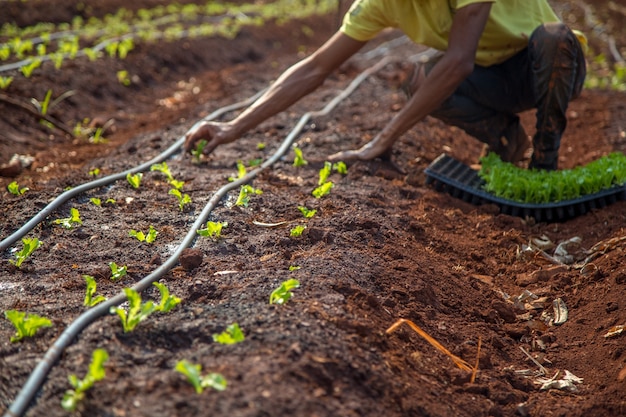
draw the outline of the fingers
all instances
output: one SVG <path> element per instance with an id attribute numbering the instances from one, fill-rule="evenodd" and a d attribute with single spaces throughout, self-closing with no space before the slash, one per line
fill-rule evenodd
<path id="1" fill-rule="evenodd" d="M 346 151 L 341 151 L 331 155 L 327 159 L 331 162 L 337 162 L 341 161 L 346 162 L 350 162 L 363 159 L 359 155 L 359 150 L 348 150 Z"/>

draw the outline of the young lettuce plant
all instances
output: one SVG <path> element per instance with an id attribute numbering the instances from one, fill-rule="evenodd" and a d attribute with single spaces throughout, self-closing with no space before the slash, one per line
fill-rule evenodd
<path id="1" fill-rule="evenodd" d="M 20 341 L 26 337 L 33 337 L 41 327 L 52 327 L 52 322 L 48 319 L 35 314 L 29 314 L 15 310 L 9 310 L 5 312 L 5 317 L 13 324 L 16 329 L 16 335 L 10 338 L 11 343 Z"/>
<path id="2" fill-rule="evenodd" d="M 305 218 L 312 218 L 317 212 L 317 210 L 315 209 L 308 209 L 307 207 L 303 206 L 298 206 L 299 211 L 300 211 Z"/>
<path id="3" fill-rule="evenodd" d="M 184 210 L 185 205 L 190 204 L 191 204 L 192 201 L 189 195 L 185 193 L 182 193 L 179 189 L 173 188 L 169 190 L 168 194 L 173 195 L 177 198 L 180 211 Z"/>
<path id="4" fill-rule="evenodd" d="M 273 291 L 270 296 L 269 301 L 270 304 L 277 304 L 281 305 L 286 303 L 294 295 L 290 290 L 300 287 L 300 282 L 295 279 L 288 279 L 290 280 L 283 281 L 280 286 Z"/>
<path id="5" fill-rule="evenodd" d="M 116 281 L 127 275 L 127 266 L 119 266 L 114 262 L 110 262 L 109 265 L 111 271 L 111 275 L 110 279 L 113 281 Z"/>
<path id="6" fill-rule="evenodd" d="M 10 76 L 0 76 L 0 89 L 4 90 L 7 89 L 12 82 L 14 78 Z"/>
<path id="7" fill-rule="evenodd" d="M 253 188 L 250 184 L 246 184 L 241 187 L 239 196 L 234 205 L 247 207 L 249 203 L 249 195 L 254 194 L 259 195 L 263 193 L 263 190 Z"/>
<path id="8" fill-rule="evenodd" d="M 57 224 L 64 228 L 68 229 L 72 229 L 75 225 L 82 225 L 82 219 L 81 221 L 79 210 L 75 208 L 70 208 L 70 217 L 66 218 L 60 218 L 53 221 L 54 224 Z"/>
<path id="9" fill-rule="evenodd" d="M 87 373 L 81 381 L 76 375 L 72 374 L 68 377 L 70 384 L 73 388 L 66 391 L 62 399 L 61 404 L 64 409 L 71 412 L 76 410 L 79 402 L 83 400 L 85 396 L 85 392 L 93 386 L 95 382 L 102 380 L 106 375 L 104 367 L 104 363 L 108 360 L 109 356 L 107 352 L 103 349 L 96 349 L 92 354 L 92 359 Z"/>
<path id="10" fill-rule="evenodd" d="M 227 386 L 227 381 L 220 373 L 210 373 L 204 376 L 201 375 L 201 365 L 191 363 L 184 359 L 176 364 L 175 370 L 184 375 L 188 378 L 188 380 L 195 389 L 198 394 L 201 394 L 205 388 L 212 388 L 218 391 L 224 391 Z"/>
<path id="11" fill-rule="evenodd" d="M 245 166 L 242 162 L 243 161 L 238 161 L 237 164 L 237 176 L 235 177 L 230 177 L 227 179 L 231 182 L 244 177 L 246 175 L 247 171 L 246 167 Z"/>
<path id="12" fill-rule="evenodd" d="M 295 156 L 294 158 L 293 165 L 295 167 L 300 167 L 305 165 L 309 162 L 305 160 L 303 156 L 303 153 L 301 149 L 297 147 L 293 148 Z"/>
<path id="13" fill-rule="evenodd" d="M 16 259 L 14 260 L 9 260 L 9 262 L 17 268 L 20 268 L 23 261 L 27 259 L 33 252 L 41 246 L 43 242 L 41 242 L 37 237 L 31 238 L 26 238 L 26 237 L 22 239 L 23 246 L 22 250 L 18 251 L 15 255 Z"/>
<path id="14" fill-rule="evenodd" d="M 306 226 L 302 225 L 298 225 L 296 226 L 290 230 L 290 236 L 293 237 L 300 237 L 305 229 L 306 229 Z"/>
<path id="15" fill-rule="evenodd" d="M 331 189 L 334 185 L 332 181 L 328 181 L 317 187 L 312 191 L 312 195 L 316 198 L 321 198 L 329 194 Z"/>
<path id="16" fill-rule="evenodd" d="M 208 221 L 205 229 L 201 229 L 197 230 L 197 234 L 204 237 L 208 237 L 218 239 L 221 235 L 222 228 L 227 227 L 229 223 L 225 222 L 216 222 Z"/>
<path id="17" fill-rule="evenodd" d="M 126 177 L 126 178 L 128 182 L 134 189 L 138 189 L 140 186 L 141 180 L 143 176 L 142 172 L 135 174 L 128 173 Z"/>
<path id="18" fill-rule="evenodd" d="M 166 162 L 161 163 L 153 164 L 150 169 L 152 171 L 158 171 L 162 173 L 167 179 L 168 183 L 178 190 L 182 190 L 183 184 L 184 186 L 184 181 L 179 181 L 174 178 Z"/>
<path id="19" fill-rule="evenodd" d="M 208 143 L 208 141 L 204 139 L 202 139 L 196 143 L 196 146 L 191 152 L 193 159 L 192 161 L 195 163 L 200 163 L 203 153 L 204 148 L 205 148 Z"/>
<path id="20" fill-rule="evenodd" d="M 131 288 L 124 288 L 123 290 L 127 296 L 129 305 L 128 311 L 121 307 L 116 307 L 114 306 L 110 308 L 110 314 L 117 314 L 121 320 L 124 332 L 127 333 L 135 329 L 138 324 L 145 319 L 157 309 L 152 300 L 142 302 L 141 295 Z"/>
<path id="21" fill-rule="evenodd" d="M 163 312 L 161 313 L 166 313 L 173 309 L 177 305 L 181 303 L 181 299 L 178 297 L 170 295 L 169 289 L 165 285 L 158 282 L 154 282 L 153 285 L 157 287 L 160 293 L 161 298 L 159 303 L 156 307 L 156 311 Z"/>
<path id="22" fill-rule="evenodd" d="M 22 195 L 27 192 L 30 189 L 27 187 L 20 188 L 20 187 L 17 182 L 18 181 L 13 181 L 7 185 L 7 190 L 12 194 L 18 196 Z"/>
<path id="23" fill-rule="evenodd" d="M 129 232 L 129 236 L 134 237 L 141 242 L 152 243 L 154 242 L 158 234 L 158 230 L 157 232 L 152 225 L 150 225 L 149 230 L 147 234 L 145 234 L 141 231 L 137 231 L 132 229 Z"/>
<path id="24" fill-rule="evenodd" d="M 226 328 L 222 333 L 212 335 L 213 340 L 218 343 L 228 345 L 235 344 L 241 342 L 245 339 L 245 336 L 237 323 L 233 323 Z"/>
<path id="25" fill-rule="evenodd" d="M 97 289 L 97 285 L 94 277 L 89 275 L 81 275 L 85 280 L 87 285 L 86 292 L 84 300 L 84 306 L 91 307 L 95 306 L 101 302 L 106 301 L 106 297 L 100 295 L 94 296 Z"/>

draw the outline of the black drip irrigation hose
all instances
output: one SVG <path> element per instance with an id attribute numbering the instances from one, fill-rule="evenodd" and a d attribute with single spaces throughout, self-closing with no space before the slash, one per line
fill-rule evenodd
<path id="1" fill-rule="evenodd" d="M 257 168 L 239 179 L 223 186 L 212 196 L 176 250 L 161 266 L 138 282 L 131 288 L 140 293 L 160 278 L 176 265 L 183 250 L 190 246 L 197 237 L 196 231 L 201 228 L 211 212 L 223 197 L 230 191 L 249 182 L 262 171 L 271 166 L 281 158 L 289 149 L 306 124 L 314 117 L 325 116 L 336 107 L 338 103 L 347 97 L 369 76 L 391 61 L 385 57 L 355 78 L 350 85 L 326 105 L 322 110 L 305 113 L 274 154 Z M 65 329 L 58 339 L 52 345 L 30 375 L 28 379 L 4 417 L 18 417 L 23 415 L 31 401 L 43 383 L 50 370 L 64 351 L 78 335 L 81 331 L 98 318 L 109 313 L 110 308 L 121 304 L 128 299 L 123 291 L 115 296 L 83 313 Z M 132 169 L 85 184 L 87 187 L 81 186 L 62 194 L 37 216 L 38 220 L 34 218 L 14 234 L 26 233 L 60 204 L 66 200 L 83 191 L 100 186 L 125 177 L 127 173 L 132 173 L 147 169 L 153 164 L 162 161 L 175 152 L 185 142 L 183 137 L 163 153 L 150 161 Z M 218 110 L 209 116 L 231 110 L 231 105 Z M 64 200 L 50 208 L 62 196 Z M 6 245 L 8 238 L 1 245 Z M 9 246 L 0 246 L 3 249 Z M 25 229 L 28 224 L 30 229 Z M 15 242 L 16 238 L 11 237 Z"/>

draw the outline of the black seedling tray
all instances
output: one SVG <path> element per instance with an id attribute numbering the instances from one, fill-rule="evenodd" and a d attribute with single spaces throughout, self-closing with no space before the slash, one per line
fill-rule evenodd
<path id="1" fill-rule="evenodd" d="M 427 176 L 426 184 L 432 184 L 437 191 L 447 192 L 453 196 L 475 205 L 486 204 L 496 204 L 502 213 L 525 218 L 532 217 L 538 222 L 555 222 L 564 221 L 586 213 L 591 210 L 601 208 L 620 200 L 626 200 L 626 186 L 616 186 L 599 192 L 574 199 L 550 203 L 535 204 L 523 203 L 494 196 L 483 189 L 484 181 L 478 176 L 478 172 L 461 162 L 443 153 L 424 170 Z"/>

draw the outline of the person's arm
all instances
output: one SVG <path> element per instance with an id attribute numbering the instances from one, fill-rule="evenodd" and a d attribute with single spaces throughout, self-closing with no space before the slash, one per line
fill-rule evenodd
<path id="1" fill-rule="evenodd" d="M 203 152 L 210 153 L 218 145 L 234 141 L 245 133 L 270 117 L 284 110 L 294 103 L 320 86 L 328 76 L 332 72 L 361 48 L 366 42 L 357 41 L 342 33 L 338 32 L 310 56 L 291 67 L 283 73 L 259 99 L 232 121 L 225 123 L 205 122 L 187 133 L 184 148 L 188 151 L 192 149 L 199 140 L 204 139 L 209 141 Z"/>
<path id="2" fill-rule="evenodd" d="M 478 43 L 483 31 L 491 9 L 491 3 L 476 3 L 464 7 L 458 10 L 453 20 L 448 42 L 448 49 L 440 60 L 432 69 L 418 89 L 404 107 L 385 127 L 373 140 L 359 149 L 340 152 L 329 157 L 331 161 L 348 160 L 369 160 L 381 155 L 388 151 L 396 140 L 414 125 L 440 106 L 456 89 L 473 70 Z"/>

